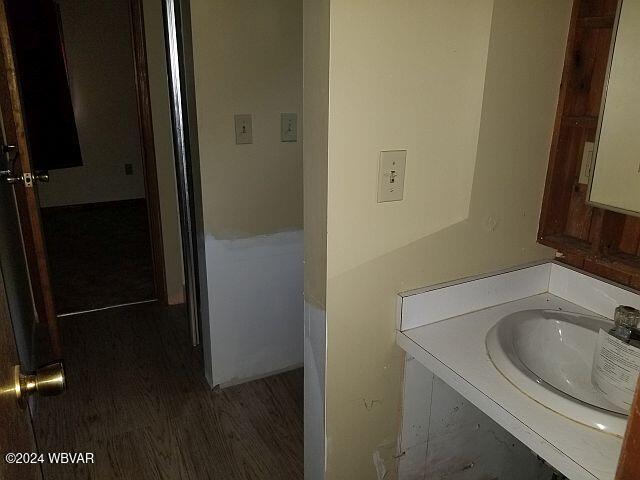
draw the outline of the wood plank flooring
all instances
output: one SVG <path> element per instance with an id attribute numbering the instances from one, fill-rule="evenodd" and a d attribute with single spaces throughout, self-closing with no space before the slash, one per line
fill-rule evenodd
<path id="1" fill-rule="evenodd" d="M 152 256 L 145 199 L 126 201 L 41 209 L 42 217 L 57 313 L 69 313 L 155 298 Z"/>
<path id="2" fill-rule="evenodd" d="M 43 465 L 46 480 L 69 479 L 145 479 L 290 480 L 303 479 L 303 372 L 298 370 L 222 390 L 212 391 L 202 377 L 201 353 L 189 345 L 188 328 L 182 307 L 161 308 L 153 304 L 63 318 L 61 323 L 69 389 L 63 396 L 40 400 L 33 418 L 40 452 L 94 452 L 94 465 Z"/>

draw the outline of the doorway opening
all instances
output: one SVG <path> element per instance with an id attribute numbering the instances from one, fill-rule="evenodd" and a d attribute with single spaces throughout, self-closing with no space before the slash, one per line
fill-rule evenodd
<path id="1" fill-rule="evenodd" d="M 37 121 L 27 119 L 25 97 L 37 87 L 24 83 L 17 87 L 21 69 L 14 66 L 11 24 L 5 16 L 9 1 L 0 0 L 0 110 L 6 123 L 6 145 L 16 145 L 7 157 L 6 182 L 0 182 L 0 193 L 20 198 L 25 195 L 29 214 L 9 215 L 22 223 L 24 264 L 11 269 L 8 254 L 0 254 L 0 272 L 10 285 L 17 271 L 29 271 L 28 284 L 9 299 L 9 315 L 2 308 L 3 290 L 0 281 L 0 332 L 10 322 L 25 340 L 18 345 L 19 360 L 0 355 L 0 359 L 33 371 L 30 329 L 20 325 L 49 324 L 54 339 L 59 326 L 62 347 L 51 356 L 64 359 L 68 389 L 60 396 L 43 399 L 32 397 L 31 412 L 21 416 L 29 446 L 20 451 L 60 452 L 92 452 L 93 464 L 42 465 L 45 479 L 64 478 L 269 478 L 303 478 L 302 374 L 298 343 L 302 342 L 301 232 L 273 232 L 255 254 L 267 247 L 268 258 L 252 256 L 246 268 L 229 266 L 237 286 L 253 271 L 263 272 L 253 281 L 251 295 L 270 308 L 251 308 L 251 325 L 244 325 L 240 355 L 255 349 L 248 343 L 252 325 L 264 329 L 263 343 L 274 349 L 248 366 L 266 370 L 241 376 L 242 386 L 225 379 L 202 374 L 211 371 L 213 356 L 207 346 L 214 330 L 205 324 L 210 292 L 200 278 L 209 276 L 203 257 L 220 244 L 207 244 L 203 254 L 202 213 L 192 207 L 184 214 L 185 199 L 199 203 L 201 178 L 192 171 L 199 166 L 188 153 L 199 145 L 188 132 L 194 110 L 180 91 L 184 77 L 183 48 L 191 33 L 177 28 L 171 31 L 171 21 L 190 20 L 186 2 L 167 0 L 30 0 L 32 13 L 54 5 L 57 30 L 60 83 L 69 82 L 67 95 L 46 85 L 54 101 L 48 115 L 58 121 L 59 137 L 78 138 L 61 149 L 48 149 L 61 163 L 54 167 L 35 162 Z M 137 119 L 115 141 L 101 141 L 97 136 L 125 120 L 113 110 L 122 97 L 113 93 L 118 82 L 128 74 L 113 61 L 89 85 L 97 89 L 115 71 L 119 77 L 105 85 L 111 99 L 104 107 L 111 121 L 91 131 L 97 140 L 83 144 L 84 124 L 105 112 L 86 109 L 92 91 L 77 93 L 78 77 L 72 56 L 78 55 L 96 70 L 107 62 L 97 57 L 101 47 L 111 53 L 122 39 L 108 38 L 103 27 L 124 11 L 129 17 L 127 25 L 120 28 L 120 37 L 130 38 Z M 50 200 L 78 193 L 94 194 L 123 185 L 87 175 L 76 184 L 62 175 L 89 169 L 91 148 L 116 158 L 120 179 L 140 171 L 132 161 L 123 162 L 124 134 L 137 133 L 143 163 L 149 148 L 155 149 L 160 236 L 141 225 L 154 225 L 147 168 L 143 196 L 61 203 Z M 144 256 L 155 266 L 153 239 L 161 237 L 167 300 L 128 301 L 117 309 L 98 300 L 136 291 L 127 281 L 150 270 Z M 295 142 L 280 140 L 281 114 L 295 112 L 297 108 L 283 105 L 272 111 L 256 113 L 256 126 L 268 125 L 279 148 L 296 149 Z M 117 14 L 103 13 L 86 36 L 98 36 L 96 53 L 72 34 L 82 21 L 97 19 L 83 9 L 93 4 L 119 10 Z M 85 279 L 62 307 L 60 284 L 86 274 L 83 258 L 101 266 Z M 173 256 L 185 257 L 188 249 L 198 265 L 169 268 Z M 237 311 L 230 302 L 242 301 L 231 292 L 216 290 L 216 298 L 227 297 L 222 312 Z M 193 307 L 199 311 L 202 345 L 194 348 Z M 166 219 L 176 222 L 176 238 L 169 248 Z M 21 245 L 14 235 L 1 236 L 5 229 L 0 214 L 0 242 Z M 277 28 L 278 8 L 261 20 Z M 77 9 L 74 24 L 65 30 L 67 9 Z M 234 363 L 232 347 L 221 351 L 228 366 Z M 148 71 L 137 69 L 137 60 L 148 54 Z M 128 261 L 115 273 L 106 270 L 123 257 Z M 94 304 L 73 304 L 76 299 L 87 301 L 95 291 Z M 165 89 L 160 103 L 155 103 L 158 85 Z M 140 125 L 146 119 L 152 123 L 154 135 Z M 181 294 L 169 285 L 178 277 Z M 217 325 L 217 338 L 223 340 L 223 325 Z M 151 96 L 140 95 L 139 88 L 150 88 Z M 112 248 L 105 261 L 94 258 Z M 59 305 L 51 320 L 54 294 Z M 40 70 L 41 76 L 52 78 L 54 72 Z M 298 172 L 301 158 L 290 160 Z M 40 314 L 39 296 L 47 308 Z M 30 314 L 20 317 L 17 305 Z M 56 278 L 58 267 L 68 275 Z M 168 182 L 163 168 L 173 171 Z M 266 30 L 266 38 L 281 38 Z M 301 40 L 299 27 L 291 33 Z M 151 102 L 153 117 L 145 114 Z M 38 58 L 32 50 L 26 60 Z M 54 191 L 57 182 L 67 187 Z M 224 382 L 226 389 L 211 388 Z M 33 62 L 44 69 L 47 62 Z M 0 465 L 0 477 L 8 467 Z M 176 98 L 186 102 L 177 107 Z M 267 274 L 282 271 L 279 277 Z M 200 49 L 198 63 L 204 59 Z"/>
<path id="2" fill-rule="evenodd" d="M 11 2 L 7 4 L 33 163 L 39 180 L 38 197 L 51 278 L 53 300 L 57 316 L 133 303 L 154 301 L 167 302 L 155 154 L 142 19 L 141 2 L 125 0 L 113 2 L 63 0 L 58 2 L 48 1 Z M 51 144 L 59 145 L 60 151 L 52 155 Z"/>

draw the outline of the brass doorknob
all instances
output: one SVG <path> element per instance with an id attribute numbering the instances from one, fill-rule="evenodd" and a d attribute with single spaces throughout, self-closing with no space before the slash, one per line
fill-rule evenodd
<path id="1" fill-rule="evenodd" d="M 64 368 L 62 362 L 56 362 L 39 367 L 34 373 L 22 374 L 20 365 L 14 366 L 14 384 L 15 392 L 18 404 L 21 408 L 26 408 L 28 397 L 37 392 L 41 396 L 53 396 L 64 392 L 66 385 Z"/>
<path id="2" fill-rule="evenodd" d="M 50 179 L 48 171 L 40 171 L 42 172 L 37 172 L 33 175 L 33 179 L 38 181 L 41 182 L 47 183 L 51 180 Z"/>

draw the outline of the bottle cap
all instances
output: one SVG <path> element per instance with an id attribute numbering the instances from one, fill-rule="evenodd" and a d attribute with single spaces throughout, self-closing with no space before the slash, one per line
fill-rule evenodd
<path id="1" fill-rule="evenodd" d="M 633 307 L 627 306 L 618 306 L 615 310 L 614 318 L 616 325 L 623 326 L 629 328 L 633 328 L 637 327 L 640 320 L 640 311 Z"/>

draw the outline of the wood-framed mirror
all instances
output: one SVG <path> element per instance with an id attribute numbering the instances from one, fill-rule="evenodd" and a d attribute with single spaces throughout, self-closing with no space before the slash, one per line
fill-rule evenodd
<path id="1" fill-rule="evenodd" d="M 621 0 L 618 5 L 613 30 L 606 77 L 594 147 L 588 194 L 587 198 L 590 204 L 605 209 L 636 216 L 640 215 L 640 136 L 637 131 L 640 118 L 640 53 L 640 2 L 633 0 Z"/>
<path id="2" fill-rule="evenodd" d="M 595 146 L 606 81 L 608 74 L 612 41 L 620 4 L 618 0 L 575 0 L 567 43 L 564 67 L 538 234 L 538 242 L 556 249 L 561 261 L 632 288 L 640 289 L 640 217 L 592 204 L 589 200 L 589 178 L 588 169 L 583 168 Z M 637 4 L 639 0 L 622 0 Z"/>

